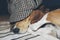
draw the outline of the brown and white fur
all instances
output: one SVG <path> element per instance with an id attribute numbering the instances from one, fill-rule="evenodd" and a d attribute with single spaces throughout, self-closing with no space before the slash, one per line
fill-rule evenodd
<path id="1" fill-rule="evenodd" d="M 30 16 L 23 20 L 19 22 L 17 22 L 14 28 L 16 27 L 19 28 L 21 33 L 22 33 L 26 32 L 30 24 L 36 23 L 38 21 L 42 18 L 44 14 L 40 11 L 38 10 L 34 10 L 36 11 L 32 11 L 32 14 L 31 12 Z M 37 20 L 37 18 L 38 18 L 38 19 Z"/>
<path id="2" fill-rule="evenodd" d="M 58 38 L 60 38 L 59 34 L 60 35 L 59 33 L 60 33 L 60 23 L 59 20 L 60 20 L 60 9 L 56 9 L 56 10 L 51 11 L 45 14 L 42 18 L 41 20 L 35 23 L 30 25 L 30 27 L 33 30 L 36 30 L 39 29 L 37 33 L 34 34 L 38 34 L 38 32 L 42 33 L 42 34 L 49 34 L 55 37 L 57 37 L 57 35 L 59 36 Z M 56 26 L 48 25 L 45 27 L 44 28 L 40 28 L 42 24 L 42 25 L 46 23 L 53 23 Z M 31 32 L 31 33 L 33 33 Z M 39 28 L 40 28 L 40 29 Z M 58 33 L 57 33 L 58 32 Z"/>
<path id="3" fill-rule="evenodd" d="M 59 26 L 60 26 L 60 22 L 59 22 L 60 21 L 60 9 L 56 9 L 56 10 L 51 11 L 45 14 L 43 14 L 43 12 L 38 10 L 32 11 L 31 15 L 25 19 L 19 22 L 17 22 L 14 28 L 19 28 L 20 31 L 19 31 L 20 33 L 25 33 L 28 29 L 29 26 L 32 30 L 35 30 L 40 27 L 40 26 L 43 25 L 44 23 L 52 23 L 58 26 L 55 27 L 52 26 L 52 27 L 46 27 L 49 31 L 46 31 L 44 30 L 43 33 L 48 32 L 49 34 L 53 35 L 53 33 L 55 33 L 54 36 L 56 36 L 56 33 L 53 31 L 56 30 L 60 28 Z M 49 31 L 51 31 L 50 33 Z M 41 29 L 38 29 L 41 30 Z M 50 30 L 50 29 L 52 29 Z M 43 20 L 43 21 L 42 20 Z"/>

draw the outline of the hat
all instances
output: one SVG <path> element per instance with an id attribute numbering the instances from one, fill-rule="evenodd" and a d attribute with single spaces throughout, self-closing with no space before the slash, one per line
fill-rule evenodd
<path id="1" fill-rule="evenodd" d="M 36 2 L 35 4 L 34 0 L 13 0 L 10 4 L 9 2 L 8 8 L 11 15 L 10 16 L 10 20 L 9 18 L 10 22 L 14 22 L 22 20 L 29 16 L 33 9 L 37 7 Z M 37 1 L 37 3 L 38 3 L 38 2 Z"/>

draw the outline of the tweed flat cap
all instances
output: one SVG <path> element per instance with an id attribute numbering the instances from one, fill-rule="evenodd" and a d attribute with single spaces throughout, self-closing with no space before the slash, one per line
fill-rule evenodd
<path id="1" fill-rule="evenodd" d="M 32 11 L 32 9 L 36 8 L 41 2 L 42 1 L 40 0 L 40 2 L 38 1 L 37 0 L 35 4 L 35 2 L 34 0 L 10 0 L 10 2 L 8 4 L 8 10 L 11 15 L 10 16 L 10 20 L 9 18 L 10 22 L 13 22 L 21 20 L 25 18 L 30 15 L 30 14 Z M 37 3 L 37 6 L 36 4 Z M 38 3 L 39 3 L 39 4 L 38 5 Z"/>

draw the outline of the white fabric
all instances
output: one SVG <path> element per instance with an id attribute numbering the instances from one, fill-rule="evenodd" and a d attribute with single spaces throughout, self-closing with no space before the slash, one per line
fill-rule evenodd
<path id="1" fill-rule="evenodd" d="M 9 40 L 13 39 L 20 40 L 26 40 L 24 39 L 33 40 L 60 40 L 50 35 L 42 33 L 44 34 L 41 33 L 39 34 L 36 33 L 39 33 L 39 31 L 35 32 L 35 33 L 30 31 L 24 34 L 19 34 L 9 35 L 5 37 L 1 38 L 0 39 L 1 40 Z M 0 34 L 0 37 L 4 36 L 8 34 L 14 34 L 12 32 L 10 33 L 4 34 Z M 20 38 L 17 37 L 19 37 L 21 37 L 23 38 Z M 31 34 L 29 35 L 26 34 Z M 23 35 L 28 35 L 26 36 Z M 19 39 L 15 39 L 17 38 L 18 38 Z M 7 31 L 6 29 L 5 31 Z M 44 31 L 46 31 L 45 29 Z M 40 35 L 38 36 L 36 35 Z M 37 37 L 33 37 L 35 36 Z M 34 38 L 30 38 L 32 37 Z M 27 39 L 29 38 L 31 39 Z M 29 30 L 30 30 L 30 29 L 29 28 Z M 32 35 L 32 33 L 33 33 L 33 34 Z M 23 37 L 22 36 L 25 36 Z"/>

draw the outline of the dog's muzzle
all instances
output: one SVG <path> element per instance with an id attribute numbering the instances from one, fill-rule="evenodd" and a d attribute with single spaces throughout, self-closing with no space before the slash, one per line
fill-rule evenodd
<path id="1" fill-rule="evenodd" d="M 21 27 L 19 28 L 15 26 L 10 30 L 15 34 L 24 33 L 26 33 L 28 29 L 28 27 L 26 28 L 23 27 L 22 29 Z"/>

